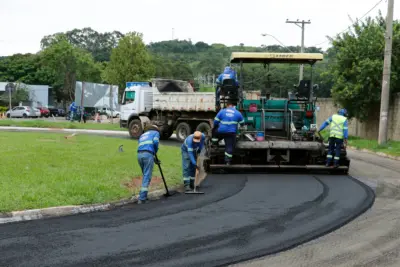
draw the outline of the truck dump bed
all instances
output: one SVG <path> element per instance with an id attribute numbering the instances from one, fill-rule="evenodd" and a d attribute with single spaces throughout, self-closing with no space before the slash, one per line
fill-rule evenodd
<path id="1" fill-rule="evenodd" d="M 193 111 L 197 111 L 216 112 L 215 103 L 215 93 L 209 92 L 205 92 L 203 93 L 199 92 L 195 93 L 191 93 L 181 92 L 182 93 L 169 92 L 161 93 L 154 89 L 153 94 L 153 109 L 160 110 L 172 110 Z"/>

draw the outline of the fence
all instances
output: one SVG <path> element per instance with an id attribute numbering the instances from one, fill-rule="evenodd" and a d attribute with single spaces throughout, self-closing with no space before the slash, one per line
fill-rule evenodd
<path id="1" fill-rule="evenodd" d="M 377 115 L 365 122 L 361 123 L 357 119 L 353 119 L 349 121 L 349 135 L 356 136 L 367 139 L 377 139 L 379 131 L 379 112 Z M 397 94 L 393 100 L 393 103 L 390 105 L 388 121 L 388 139 L 393 140 L 400 141 L 400 94 Z M 327 98 L 318 99 L 317 104 L 320 108 L 317 114 L 317 122 L 319 126 L 330 116 L 338 111 L 338 107 L 335 107 L 332 99 Z"/>

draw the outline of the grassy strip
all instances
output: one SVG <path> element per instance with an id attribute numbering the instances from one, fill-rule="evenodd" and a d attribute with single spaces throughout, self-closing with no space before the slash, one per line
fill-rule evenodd
<path id="1" fill-rule="evenodd" d="M 0 149 L 4 156 L 1 161 L 0 184 L 0 212 L 16 210 L 41 208 L 65 205 L 76 205 L 109 202 L 129 197 L 134 193 L 138 193 L 141 183 L 141 171 L 137 161 L 137 142 L 127 139 L 119 139 L 95 136 L 79 135 L 66 139 L 65 134 L 43 133 L 18 133 L 0 132 Z M 169 185 L 181 184 L 181 164 L 179 148 L 160 145 L 159 157 L 162 162 L 163 173 Z M 162 189 L 163 185 L 157 165 L 155 165 L 150 190 Z M 119 152 L 119 145 L 123 145 L 123 152 Z"/>
<path id="2" fill-rule="evenodd" d="M 377 140 L 373 140 L 363 139 L 359 137 L 351 136 L 349 136 L 348 143 L 348 145 L 354 147 L 358 149 L 365 149 L 370 150 L 376 152 L 381 152 L 389 155 L 396 156 L 400 156 L 400 141 L 390 141 L 385 145 L 378 145 L 378 144 Z M 329 136 L 329 131 L 323 130 L 321 134 L 326 141 L 328 140 Z"/>
<path id="3" fill-rule="evenodd" d="M 120 128 L 119 122 L 114 124 L 108 123 L 94 123 L 90 122 L 84 123 L 64 121 L 59 121 L 37 120 L 17 120 L 5 119 L 0 121 L 0 126 L 28 127 L 43 128 L 47 128 L 70 129 L 82 129 L 105 130 L 113 130 L 128 131 L 124 128 Z"/>
<path id="4" fill-rule="evenodd" d="M 389 141 L 387 144 L 383 145 L 378 145 L 378 144 L 377 140 L 368 140 L 357 137 L 350 137 L 348 143 L 349 146 L 352 146 L 357 148 L 358 149 L 365 149 L 370 150 L 376 152 L 381 152 L 389 155 L 396 156 L 400 156 L 400 141 Z"/>

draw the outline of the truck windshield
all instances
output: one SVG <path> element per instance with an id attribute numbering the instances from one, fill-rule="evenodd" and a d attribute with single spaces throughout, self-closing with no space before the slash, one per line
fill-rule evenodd
<path id="1" fill-rule="evenodd" d="M 135 91 L 128 91 L 126 92 L 125 93 L 125 101 L 130 103 L 134 102 L 135 98 Z"/>

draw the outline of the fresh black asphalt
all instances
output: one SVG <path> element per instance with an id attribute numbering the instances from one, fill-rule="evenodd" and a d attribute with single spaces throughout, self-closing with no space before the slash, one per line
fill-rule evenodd
<path id="1" fill-rule="evenodd" d="M 191 266 L 219 266 L 276 252 L 304 242 L 337 228 L 361 213 L 372 205 L 374 198 L 372 190 L 357 181 L 345 176 L 315 175 L 243 175 L 230 175 L 211 175 L 205 181 L 201 189 L 205 195 L 190 195 L 180 194 L 144 205 L 131 205 L 111 211 L 2 225 L 0 227 L 0 266 Z"/>

